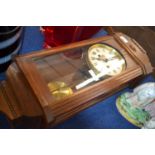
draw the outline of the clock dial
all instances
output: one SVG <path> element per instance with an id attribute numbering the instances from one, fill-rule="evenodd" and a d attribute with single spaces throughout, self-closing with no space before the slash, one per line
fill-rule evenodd
<path id="1" fill-rule="evenodd" d="M 125 68 L 125 59 L 123 57 L 117 50 L 110 46 L 103 44 L 96 44 L 92 46 L 88 49 L 87 58 L 88 65 L 89 65 L 91 69 L 93 69 L 96 74 L 104 72 L 106 75 L 113 76 L 118 74 L 122 72 Z"/>

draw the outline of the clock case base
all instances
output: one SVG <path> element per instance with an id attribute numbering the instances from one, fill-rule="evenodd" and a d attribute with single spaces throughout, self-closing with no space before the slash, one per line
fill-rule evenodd
<path id="1" fill-rule="evenodd" d="M 22 94 L 27 94 L 28 91 L 32 92 L 30 88 L 25 89 L 23 88 L 14 87 L 15 83 L 14 81 L 18 81 L 18 85 L 23 86 L 25 86 L 22 84 L 26 82 L 23 76 L 18 76 L 13 75 L 9 76 L 11 74 L 7 74 L 8 80 L 6 81 L 2 81 L 0 84 L 0 96 L 2 103 L 1 101 L 0 111 L 4 113 L 9 121 L 11 129 L 12 128 L 20 128 L 24 129 L 31 128 L 29 129 L 38 128 L 50 128 L 70 118 L 77 113 L 89 107 L 110 96 L 128 86 L 132 88 L 138 85 L 144 77 L 142 76 L 135 79 L 121 86 L 114 90 L 109 93 L 102 95 L 96 99 L 82 106 L 78 107 L 72 111 L 71 111 L 59 121 L 48 124 L 47 123 L 42 112 L 41 113 L 41 108 L 37 105 L 34 104 L 35 102 L 35 97 L 34 93 L 34 100 L 28 100 L 30 101 L 23 100 L 22 99 L 27 98 L 31 97 L 29 96 L 20 96 L 20 92 L 24 93 Z M 25 113 L 20 105 L 23 104 L 27 104 L 27 102 L 28 102 L 35 105 L 33 105 L 33 109 L 40 109 L 37 113 L 33 112 L 29 114 Z M 10 70 L 14 70 L 15 68 L 12 67 L 16 65 L 15 64 L 9 68 L 8 72 L 13 72 Z M 18 73 L 18 75 L 21 74 L 17 68 L 15 69 Z M 11 80 L 8 79 L 12 78 L 11 79 Z M 21 100 L 22 100 L 22 104 L 21 101 Z"/>

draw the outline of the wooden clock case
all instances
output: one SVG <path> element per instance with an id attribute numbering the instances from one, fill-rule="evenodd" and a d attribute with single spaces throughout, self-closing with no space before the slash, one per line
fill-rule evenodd
<path id="1" fill-rule="evenodd" d="M 52 127 L 66 120 L 74 115 L 79 112 L 91 106 L 129 85 L 133 85 L 137 83 L 142 78 L 146 75 L 152 73 L 152 67 L 145 51 L 136 41 L 122 33 L 113 33 L 110 35 L 94 39 L 91 39 L 70 44 L 50 49 L 34 52 L 16 57 L 14 63 L 11 64 L 6 73 L 7 79 L 0 83 L 0 111 L 6 115 L 13 128 L 45 128 Z M 75 92 L 70 96 L 58 101 L 53 100 L 52 96 L 47 86 L 46 78 L 47 80 L 54 76 L 51 71 L 49 66 L 45 66 L 45 63 L 43 62 L 44 58 L 50 58 L 50 60 L 56 55 L 56 56 L 69 50 L 73 50 L 85 47 L 88 47 L 97 43 L 104 43 L 110 45 L 114 47 L 121 52 L 126 61 L 126 70 L 121 73 L 121 74 L 102 80 Z M 55 65 L 55 69 L 62 70 L 62 74 L 67 74 L 67 68 L 60 68 L 65 65 L 58 65 L 61 64 L 61 60 L 58 59 L 59 64 Z M 54 61 L 50 61 L 50 63 L 53 63 Z M 39 63 L 37 62 L 39 59 Z"/>

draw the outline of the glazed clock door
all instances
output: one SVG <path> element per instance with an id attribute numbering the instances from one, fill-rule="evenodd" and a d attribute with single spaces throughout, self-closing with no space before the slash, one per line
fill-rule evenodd
<path id="1" fill-rule="evenodd" d="M 34 63 L 35 63 L 39 72 L 46 82 L 48 88 L 53 98 L 53 101 L 57 101 L 65 98 L 70 96 L 79 91 L 89 86 L 99 82 L 110 77 L 112 77 L 118 75 L 123 72 L 126 68 L 126 63 L 125 59 L 121 53 L 116 49 L 110 45 L 103 43 L 95 44 L 93 44 L 79 48 L 73 49 L 68 50 L 61 53 L 51 55 L 35 59 L 34 58 Z"/>

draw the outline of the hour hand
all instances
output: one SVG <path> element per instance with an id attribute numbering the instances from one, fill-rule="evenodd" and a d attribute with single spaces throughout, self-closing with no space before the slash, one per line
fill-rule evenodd
<path id="1" fill-rule="evenodd" d="M 94 61 L 95 60 L 103 61 L 107 62 L 108 60 L 108 59 L 101 57 L 96 57 L 98 58 L 92 57 Z"/>

